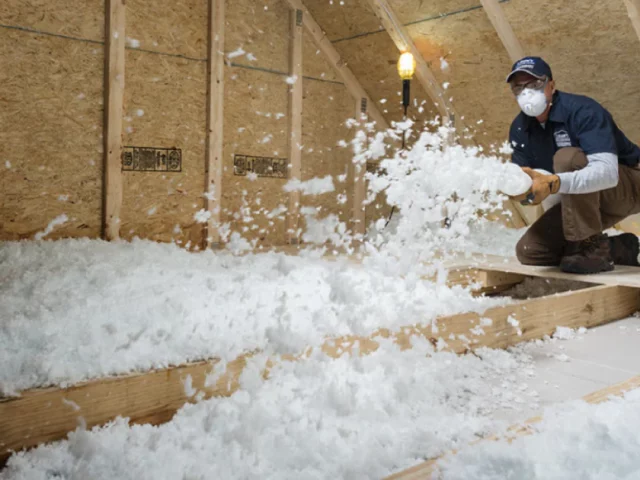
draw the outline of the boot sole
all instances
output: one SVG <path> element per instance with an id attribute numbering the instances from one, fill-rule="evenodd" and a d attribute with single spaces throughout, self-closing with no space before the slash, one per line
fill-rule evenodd
<path id="1" fill-rule="evenodd" d="M 574 268 L 571 266 L 566 266 L 560 265 L 560 270 L 566 273 L 581 275 L 602 273 L 606 272 L 613 271 L 615 267 L 614 263 L 610 263 L 605 269 L 593 269 L 587 270 Z"/>

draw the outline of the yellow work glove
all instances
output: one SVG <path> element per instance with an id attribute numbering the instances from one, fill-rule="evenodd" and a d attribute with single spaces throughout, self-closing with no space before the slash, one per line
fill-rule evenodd
<path id="1" fill-rule="evenodd" d="M 542 174 L 528 167 L 522 167 L 523 171 L 531 177 L 533 182 L 532 184 L 531 191 L 525 194 L 526 199 L 530 205 L 538 205 L 544 201 L 549 195 L 557 193 L 560 187 L 560 178 L 556 175 L 548 175 Z"/>

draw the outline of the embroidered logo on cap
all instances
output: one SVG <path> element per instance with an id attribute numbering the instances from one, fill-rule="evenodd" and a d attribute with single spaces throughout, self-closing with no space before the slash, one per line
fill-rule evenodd
<path id="1" fill-rule="evenodd" d="M 516 66 L 516 68 L 532 68 L 534 64 L 535 66 L 535 61 L 532 59 L 522 59 Z"/>

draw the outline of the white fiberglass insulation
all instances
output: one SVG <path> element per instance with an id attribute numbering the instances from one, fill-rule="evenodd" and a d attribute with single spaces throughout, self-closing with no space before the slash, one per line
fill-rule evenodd
<path id="1" fill-rule="evenodd" d="M 241 390 L 229 398 L 215 398 L 183 407 L 169 423 L 159 426 L 128 426 L 124 420 L 90 432 L 79 429 L 70 435 L 69 440 L 13 456 L 6 471 L 0 475 L 1 480 L 58 478 L 73 479 L 228 479 L 356 479 L 379 478 L 422 457 L 438 455 L 501 428 L 489 415 L 493 410 L 533 400 L 523 386 L 532 369 L 527 354 L 483 349 L 477 355 L 458 356 L 448 353 L 435 353 L 427 340 L 416 341 L 412 349 L 402 352 L 390 341 L 383 341 L 380 349 L 370 355 L 356 358 L 345 355 L 336 360 L 319 353 L 304 361 L 282 363 L 273 370 L 268 380 L 262 378 L 265 357 L 251 359 L 241 378 Z"/>
<path id="2" fill-rule="evenodd" d="M 64 385 L 95 377 L 180 364 L 193 360 L 217 357 L 230 361 L 243 353 L 257 348 L 276 353 L 299 353 L 307 346 L 320 345 L 325 338 L 351 334 L 366 335 L 382 327 L 393 328 L 428 322 L 441 315 L 467 311 L 483 311 L 489 306 L 505 303 L 506 299 L 475 298 L 461 288 L 451 289 L 409 275 L 403 278 L 346 260 L 330 261 L 304 256 L 298 257 L 272 253 L 241 256 L 204 252 L 192 254 L 174 245 L 140 241 L 129 243 L 110 243 L 93 240 L 66 240 L 54 242 L 0 242 L 0 366 L 0 394 L 13 394 L 32 387 L 56 384 Z"/>
<path id="3" fill-rule="evenodd" d="M 534 435 L 518 437 L 511 444 L 505 439 L 496 442 L 487 441 L 465 448 L 455 456 L 451 456 L 441 463 L 441 474 L 437 477 L 446 480 L 534 480 L 538 479 L 553 480 L 579 479 L 584 480 L 636 480 L 640 478 L 640 389 L 628 393 L 622 398 L 614 398 L 602 404 L 592 405 L 579 400 L 556 406 L 545 411 L 542 422 L 533 425 Z"/>
<path id="4" fill-rule="evenodd" d="M 504 298 L 473 298 L 468 290 L 445 287 L 443 274 L 433 283 L 422 278 L 438 273 L 450 253 L 478 251 L 510 256 L 521 233 L 486 224 L 477 212 L 497 210 L 505 197 L 499 192 L 520 190 L 523 178 L 500 158 L 457 146 L 442 148 L 447 129 L 435 133 L 421 132 L 409 151 L 385 152 L 385 137 L 398 137 L 398 132 L 375 133 L 370 126 L 358 131 L 352 144 L 356 166 L 382 159 L 385 176 L 369 176 L 370 200 L 381 191 L 400 212 L 392 235 L 385 231 L 383 218 L 371 230 L 362 249 L 367 257 L 360 264 L 344 258 L 329 262 L 310 250 L 296 257 L 276 254 L 187 253 L 176 246 L 141 241 L 111 244 L 94 240 L 0 243 L 0 394 L 13 395 L 35 386 L 71 384 L 86 379 L 216 357 L 229 361 L 249 350 L 262 350 L 243 371 L 240 390 L 228 398 L 215 398 L 182 408 L 173 420 L 161 426 L 128 426 L 124 419 L 90 432 L 78 428 L 67 440 L 13 456 L 0 479 L 269 479 L 379 478 L 428 457 L 435 456 L 505 427 L 490 417 L 493 410 L 536 405 L 536 394 L 528 389 L 526 379 L 534 374 L 531 359 L 524 349 L 505 351 L 480 350 L 474 355 L 459 356 L 435 351 L 429 342 L 415 339 L 413 349 L 402 352 L 388 340 L 372 355 L 329 359 L 315 349 L 310 358 L 295 362 L 282 362 L 265 381 L 261 376 L 266 356 L 299 352 L 328 338 L 350 334 L 367 335 L 382 327 L 392 329 L 433 320 L 438 316 L 487 308 L 510 301 Z M 351 253 L 352 234 L 336 217 L 321 218 L 306 208 L 304 242 L 322 244 L 326 239 Z M 305 195 L 334 194 L 331 178 L 291 186 Z M 230 250 L 238 252 L 252 248 L 246 240 L 223 225 Z M 445 218 L 451 221 L 449 228 L 442 228 Z"/>

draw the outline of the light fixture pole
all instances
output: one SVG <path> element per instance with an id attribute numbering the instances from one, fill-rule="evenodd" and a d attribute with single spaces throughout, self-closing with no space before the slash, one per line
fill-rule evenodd
<path id="1" fill-rule="evenodd" d="M 397 65 L 398 74 L 402 80 L 403 85 L 402 94 L 402 101 L 404 112 L 403 120 L 406 120 L 407 116 L 407 112 L 410 102 L 410 82 L 415 72 L 416 66 L 416 60 L 410 52 L 403 52 L 399 58 Z M 405 146 L 405 135 L 406 129 L 403 130 L 402 147 L 404 150 Z"/>

